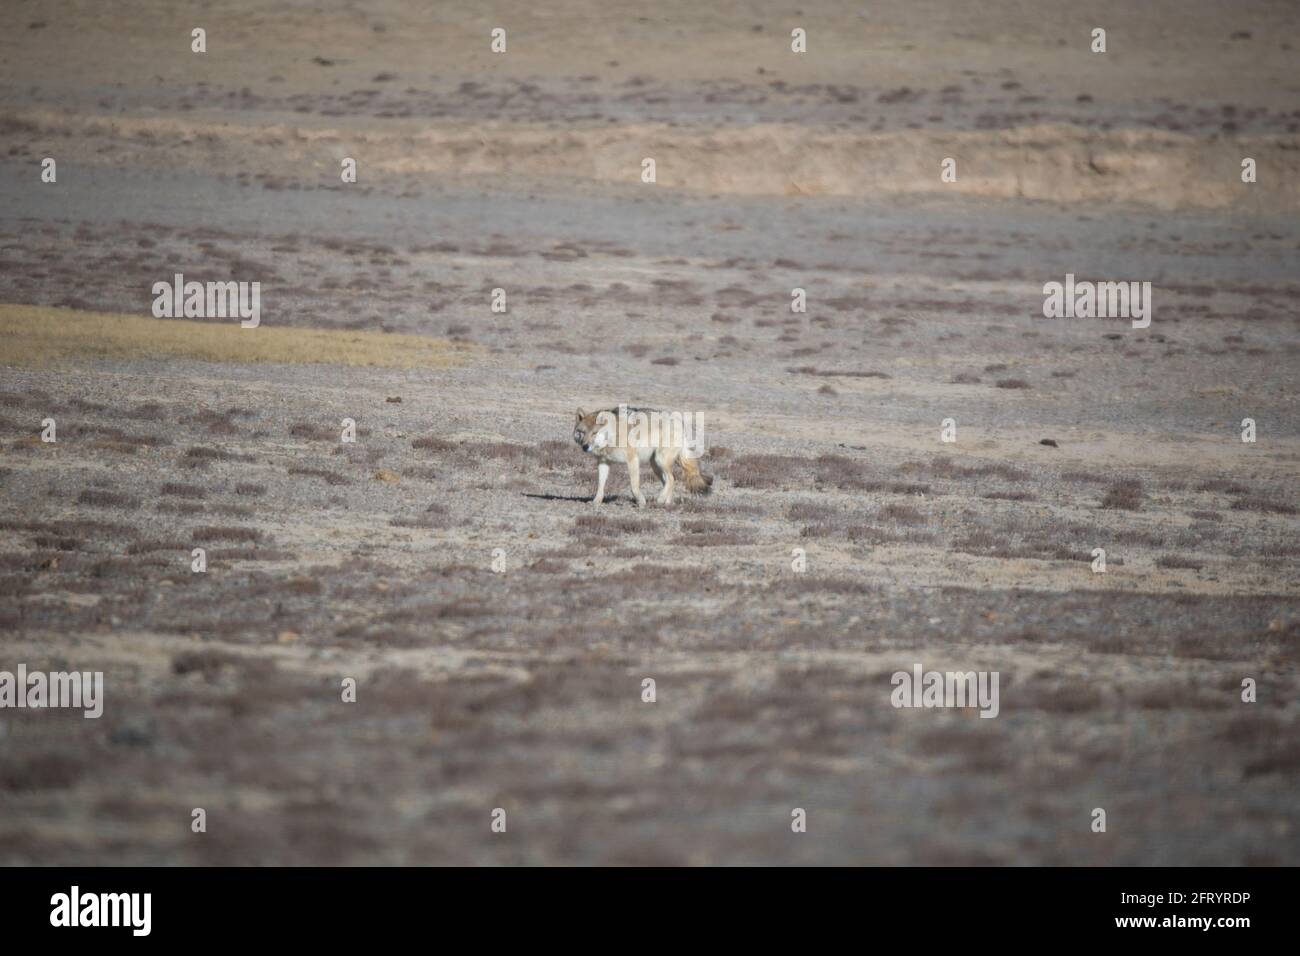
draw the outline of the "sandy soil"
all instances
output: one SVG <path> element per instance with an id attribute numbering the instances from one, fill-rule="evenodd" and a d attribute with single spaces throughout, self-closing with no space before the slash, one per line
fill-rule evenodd
<path id="1" fill-rule="evenodd" d="M 1294 864 L 1299 861 L 1300 387 L 1300 98 L 1294 64 L 1300 14 L 1290 3 L 939 4 L 736 4 L 715 15 L 692 5 L 497 4 L 490 15 L 440 4 L 226 3 L 219 8 L 16 2 L 0 42 L 0 668 L 103 670 L 105 713 L 0 710 L 0 863 L 719 863 Z M 592 507 L 595 467 L 570 441 L 572 411 L 622 400 L 701 412 L 715 493 L 638 512 L 616 471 L 610 501 Z M 153 320 L 151 286 L 174 275 L 262 283 L 262 327 Z M 890 675 L 914 666 L 1001 673 L 1001 714 L 893 708 Z M 1155 321 L 1042 318 L 1043 284 L 1065 276 L 1153 282 Z M 789 54 L 789 29 L 808 28 L 810 53 Z M 508 54 L 487 52 L 491 27 L 508 28 Z M 1109 53 L 1088 53 L 1089 30 L 1107 27 Z M 1240 182 L 1241 157 L 1258 159 L 1259 182 Z M 208 54 L 188 51 L 194 26 L 208 30 Z M 789 311 L 794 286 L 808 289 L 808 314 Z M 339 181 L 342 158 L 358 159 L 358 183 Z M 644 156 L 657 158 L 658 183 L 639 182 Z M 958 182 L 938 181 L 945 156 L 958 158 Z M 58 159 L 57 183 L 39 182 L 44 156 Z M 808 833 L 791 833 L 793 807 L 808 810 Z M 508 313 L 489 311 L 494 287 L 508 291 Z"/>

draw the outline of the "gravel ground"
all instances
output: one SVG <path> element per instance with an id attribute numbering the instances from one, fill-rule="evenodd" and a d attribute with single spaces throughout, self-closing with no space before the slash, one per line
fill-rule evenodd
<path id="1" fill-rule="evenodd" d="M 1300 543 L 1296 184 L 1288 180 L 1242 196 L 1214 180 L 1217 158 L 1295 152 L 1294 11 L 1261 2 L 1230 17 L 1208 2 L 1149 9 L 1102 4 L 1116 54 L 1105 71 L 1057 46 L 1088 26 L 1065 3 L 1027 19 L 1012 5 L 884 4 L 874 22 L 836 4 L 804 5 L 813 24 L 874 51 L 866 68 L 844 42 L 812 62 L 760 58 L 763 42 L 788 50 L 786 13 L 754 2 L 731 20 L 670 6 L 645 23 L 596 17 L 576 50 L 559 42 L 585 8 L 563 3 L 549 22 L 506 4 L 512 53 L 489 60 L 486 19 L 407 4 L 272 6 L 240 0 L 210 19 L 207 60 L 188 54 L 189 18 L 165 4 L 132 3 L 116 18 L 77 3 L 20 4 L 0 45 L 6 152 L 0 171 L 0 669 L 103 671 L 104 716 L 54 709 L 0 711 L 0 864 L 1290 864 L 1300 861 Z M 39 355 L 34 334 L 93 313 L 149 318 L 153 283 L 176 274 L 261 282 L 262 330 L 321 330 L 371 363 L 273 362 L 158 355 L 145 331 L 123 355 L 90 335 L 68 355 Z M 701 413 L 714 492 L 638 511 L 617 469 L 605 505 L 592 506 L 596 467 L 570 440 L 574 411 L 625 401 Z M 1066 276 L 1152 282 L 1155 321 L 1042 318 L 1043 284 Z M 894 673 L 926 670 L 999 673 L 999 714 L 892 706 Z M 951 130 L 971 182 L 945 195 L 932 145 Z M 1010 186 L 989 158 L 1004 149 L 1058 175 Z M 920 172 L 853 171 L 858 149 L 914 158 Z M 447 365 L 404 367 L 398 334 L 425 336 Z M 1172 185 L 1153 192 L 1119 161 L 1139 156 Z M 640 158 L 659 149 L 658 185 L 639 183 Z M 338 182 L 340 157 L 356 154 L 359 183 Z M 44 155 L 58 156 L 58 183 L 37 182 Z M 793 287 L 807 289 L 808 313 L 790 312 Z M 492 289 L 507 290 L 509 312 L 490 311 Z"/>

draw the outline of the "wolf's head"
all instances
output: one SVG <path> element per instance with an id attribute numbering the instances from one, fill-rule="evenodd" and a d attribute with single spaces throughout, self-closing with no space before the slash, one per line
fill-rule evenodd
<path id="1" fill-rule="evenodd" d="M 609 415 L 605 412 L 599 412 L 588 414 L 578 408 L 575 427 L 573 435 L 574 441 L 586 452 L 593 452 L 612 443 L 612 437 L 609 432 Z"/>

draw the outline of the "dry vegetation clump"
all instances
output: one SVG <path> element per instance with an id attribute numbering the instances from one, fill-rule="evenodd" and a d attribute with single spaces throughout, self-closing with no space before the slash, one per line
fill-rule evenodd
<path id="1" fill-rule="evenodd" d="M 895 524 L 913 526 L 925 525 L 928 520 L 925 514 L 913 506 L 898 504 L 888 504 L 879 510 L 878 519 Z"/>
<path id="2" fill-rule="evenodd" d="M 1136 511 L 1140 510 L 1144 497 L 1144 487 L 1142 481 L 1138 479 L 1123 479 L 1112 483 L 1107 490 L 1101 502 L 1100 507 L 1106 509 Z"/>
<path id="3" fill-rule="evenodd" d="M 193 546 L 188 542 L 157 539 L 146 539 L 130 543 L 126 549 L 126 553 L 131 555 L 146 554 L 162 551 L 176 551 L 189 552 Z"/>
<path id="4" fill-rule="evenodd" d="M 307 422 L 298 422 L 291 425 L 289 429 L 289 434 L 294 437 L 303 438 L 313 441 L 328 442 L 338 441 L 341 432 L 323 425 Z"/>
<path id="5" fill-rule="evenodd" d="M 810 574 L 806 573 L 782 577 L 776 584 L 774 589 L 781 594 L 793 596 L 801 596 L 815 593 L 851 596 L 857 596 L 875 593 L 879 589 L 859 579 L 845 576 Z"/>
<path id="6" fill-rule="evenodd" d="M 823 503 L 812 501 L 795 502 L 787 508 L 786 515 L 791 522 L 828 522 L 844 510 Z"/>
<path id="7" fill-rule="evenodd" d="M 230 408 L 225 413 L 209 409 L 203 409 L 192 415 L 181 418 L 180 423 L 184 425 L 193 425 L 201 427 L 212 434 L 231 436 L 238 433 L 238 429 L 232 418 L 239 413 L 238 409 Z"/>
<path id="8" fill-rule="evenodd" d="M 818 521 L 801 527 L 799 533 L 801 538 L 813 540 L 829 539 L 846 541 L 857 544 L 880 545 L 907 543 L 921 544 L 933 542 L 933 536 L 928 533 L 879 527 L 870 523 L 870 516 L 841 512 L 829 520 Z"/>
<path id="9" fill-rule="evenodd" d="M 208 551 L 207 555 L 210 563 L 214 561 L 252 561 L 287 561 L 297 559 L 294 553 L 282 550 L 269 548 L 215 548 Z"/>
<path id="10" fill-rule="evenodd" d="M 739 455 L 718 465 L 718 473 L 736 487 L 750 489 L 769 489 L 782 488 L 792 484 L 807 484 L 806 473 L 811 460 L 795 456 L 775 455 Z"/>
<path id="11" fill-rule="evenodd" d="M 163 421 L 167 419 L 166 409 L 156 401 L 149 401 L 119 413 L 123 416 L 130 419 L 157 422 Z"/>
<path id="12" fill-rule="evenodd" d="M 970 465 L 962 465 L 948 456 L 939 456 L 927 462 L 921 461 L 907 461 L 900 465 L 898 471 L 907 474 L 923 474 L 932 478 L 954 480 L 973 478 L 995 477 L 1010 481 L 1027 481 L 1032 477 L 1029 473 L 1013 466 L 1001 463 Z"/>
<path id="13" fill-rule="evenodd" d="M 1230 495 L 1243 495 L 1251 492 L 1248 487 L 1236 481 L 1227 479 L 1210 479 L 1197 484 L 1196 490 L 1200 492 L 1215 493 Z"/>
<path id="14" fill-rule="evenodd" d="M 1247 511 L 1271 514 L 1293 515 L 1297 513 L 1297 507 L 1289 503 L 1253 496 L 1240 498 L 1232 503 L 1231 510 L 1238 511 Z"/>
<path id="15" fill-rule="evenodd" d="M 1099 472 L 1090 472 L 1068 471 L 1060 475 L 1061 480 L 1069 483 L 1088 484 L 1106 484 L 1110 479 L 1106 474 Z"/>
<path id="16" fill-rule="evenodd" d="M 1007 559 L 1067 560 L 1090 560 L 1090 552 L 1094 546 L 1092 529 L 1085 524 L 1036 520 L 1016 512 L 1002 512 L 988 515 L 968 515 L 965 531 L 951 543 L 951 550 L 983 557 Z"/>
<path id="17" fill-rule="evenodd" d="M 414 439 L 411 446 L 418 451 L 431 452 L 433 461 L 445 461 L 454 468 L 476 470 L 482 468 L 484 460 L 502 461 L 518 468 L 528 467 L 544 463 L 546 467 L 559 467 L 564 461 L 562 450 L 566 443 L 553 440 L 530 446 L 504 441 L 454 441 L 434 435 Z"/>
<path id="18" fill-rule="evenodd" d="M 207 491 L 200 486 L 169 482 L 163 484 L 160 489 L 160 494 L 166 496 L 172 496 L 193 499 L 200 499 L 206 497 Z"/>
<path id="19" fill-rule="evenodd" d="M 190 531 L 194 541 L 219 541 L 256 542 L 262 540 L 263 534 L 259 529 L 235 526 L 197 526 Z"/>
<path id="20" fill-rule="evenodd" d="M 351 484 L 352 480 L 336 472 L 326 469 L 297 465 L 290 465 L 287 470 L 287 474 L 297 476 L 322 479 L 331 486 L 335 486 Z"/>
<path id="21" fill-rule="evenodd" d="M 533 458 L 543 469 L 574 472 L 587 470 L 586 457 L 573 442 L 552 439 L 539 442 Z"/>
<path id="22" fill-rule="evenodd" d="M 391 518 L 389 524 L 394 527 L 434 530 L 445 530 L 456 526 L 460 523 L 452 514 L 446 506 L 436 502 L 428 505 L 420 515 L 414 516 L 408 516 L 404 515 Z"/>
<path id="23" fill-rule="evenodd" d="M 569 573 L 569 564 L 549 558 L 542 557 L 527 565 L 527 569 L 536 573 L 549 574 Z"/>
<path id="24" fill-rule="evenodd" d="M 101 489 L 85 489 L 78 496 L 77 503 L 94 507 L 130 509 L 137 509 L 140 505 L 140 500 L 128 495 Z"/>
<path id="25" fill-rule="evenodd" d="M 203 446 L 191 446 L 183 453 L 181 463 L 183 467 L 194 468 L 204 468 L 216 461 L 236 461 L 249 462 L 252 458 L 233 454 L 224 450 Z"/>
<path id="26" fill-rule="evenodd" d="M 225 671 L 230 670 L 238 671 L 248 668 L 257 667 L 256 663 L 245 657 L 223 651 L 207 650 L 181 652 L 174 656 L 171 663 L 172 673 L 181 676 L 196 674 L 210 681 L 215 679 Z"/>
<path id="27" fill-rule="evenodd" d="M 436 452 L 453 452 L 459 447 L 456 443 L 438 436 L 423 436 L 412 441 L 412 447 L 417 450 L 424 450 Z"/>
<path id="28" fill-rule="evenodd" d="M 658 522 L 648 519 L 641 519 L 629 517 L 617 517 L 595 514 L 597 515 L 579 515 L 574 521 L 569 533 L 575 536 L 589 536 L 608 537 L 629 534 L 638 534 L 653 533 L 661 530 Z"/>
<path id="29" fill-rule="evenodd" d="M 680 524 L 683 534 L 672 540 L 670 544 L 698 547 L 738 546 L 752 544 L 754 540 L 753 535 L 747 530 L 737 530 L 719 522 L 706 520 L 685 520 Z"/>
<path id="30" fill-rule="evenodd" d="M 813 460 L 815 482 L 820 485 L 827 485 L 847 491 L 884 492 L 894 494 L 914 495 L 930 493 L 930 485 L 881 478 L 874 474 L 867 463 L 840 455 L 826 454 Z"/>

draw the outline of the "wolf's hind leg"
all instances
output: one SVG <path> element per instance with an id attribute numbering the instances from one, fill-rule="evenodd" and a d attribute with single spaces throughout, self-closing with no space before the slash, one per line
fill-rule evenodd
<path id="1" fill-rule="evenodd" d="M 676 455 L 672 450 L 657 450 L 652 459 L 657 474 L 663 483 L 663 489 L 657 499 L 660 504 L 671 505 L 675 481 L 673 470 L 673 465 Z"/>
<path id="2" fill-rule="evenodd" d="M 628 463 L 629 483 L 635 500 L 638 507 L 646 507 L 646 501 L 640 489 L 640 482 L 639 459 L 634 450 L 628 457 Z"/>

